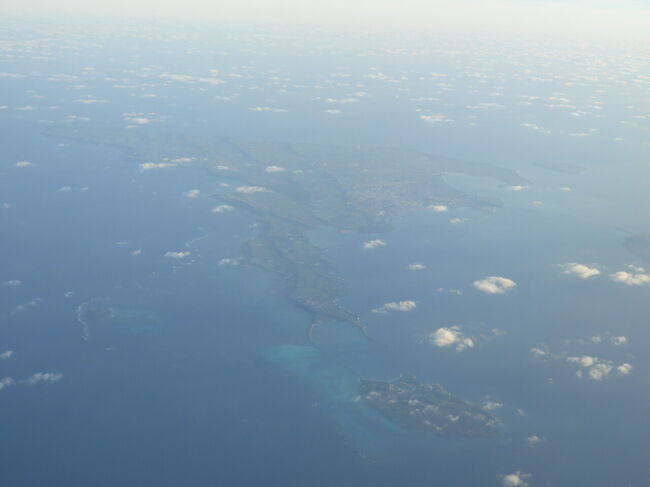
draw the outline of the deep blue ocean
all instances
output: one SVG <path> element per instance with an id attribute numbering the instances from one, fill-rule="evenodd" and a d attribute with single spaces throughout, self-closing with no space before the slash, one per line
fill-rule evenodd
<path id="1" fill-rule="evenodd" d="M 0 361 L 0 375 L 15 381 L 0 390 L 0 485 L 9 487 L 156 486 L 426 486 L 497 487 L 505 473 L 526 472 L 529 486 L 630 487 L 648 484 L 649 293 L 647 287 L 613 283 L 607 274 L 645 264 L 622 247 L 625 236 L 650 231 L 647 150 L 641 130 L 625 129 L 626 146 L 608 137 L 621 129 L 613 120 L 634 93 L 611 94 L 612 115 L 594 121 L 600 131 L 589 139 L 539 135 L 508 127 L 511 112 L 489 112 L 475 124 L 460 113 L 480 85 L 459 86 L 463 63 L 445 56 L 402 58 L 380 52 L 378 45 L 348 46 L 330 40 L 300 48 L 290 38 L 275 42 L 271 35 L 191 33 L 167 38 L 154 29 L 135 43 L 132 31 L 116 36 L 86 31 L 73 38 L 34 27 L 21 31 L 23 39 L 41 38 L 35 53 L 26 48 L 0 63 L 0 71 L 25 74 L 0 80 L 0 180 L 0 282 L 22 281 L 0 287 L 0 352 L 12 350 L 11 358 Z M 405 214 L 389 233 L 343 234 L 323 228 L 308 233 L 347 282 L 348 294 L 341 302 L 363 319 L 376 342 L 364 341 L 353 328 L 339 325 L 319 326 L 314 333 L 317 349 L 306 340 L 310 317 L 286 299 L 282 278 L 246 265 L 217 265 L 223 259 L 242 259 L 242 243 L 256 232 L 254 215 L 241 210 L 214 214 L 214 194 L 231 181 L 187 165 L 143 172 L 123 150 L 47 135 L 51 123 L 101 124 L 123 130 L 130 112 L 153 119 L 147 130 L 211 133 L 247 139 L 399 147 L 514 168 L 532 183 L 525 191 L 510 190 L 494 180 L 451 174 L 445 180 L 467 193 L 499 198 L 504 204 L 495 212 L 459 208 L 441 214 L 423 209 Z M 366 413 L 355 399 L 358 376 L 391 379 L 404 373 L 444 385 L 452 393 L 475 403 L 496 402 L 504 434 L 492 440 L 446 440 L 407 434 Z M 457 84 L 439 108 L 461 122 L 433 129 L 418 118 L 413 99 L 427 93 L 416 73 L 449 72 Z M 621 377 L 614 371 L 603 381 L 579 379 L 569 356 L 598 356 L 614 364 L 633 363 L 633 373 Z M 469 55 L 466 66 L 497 73 L 493 88 L 511 92 L 555 89 L 522 82 L 507 69 Z M 458 325 L 476 344 L 463 352 L 435 347 L 426 339 L 435 329 Z M 205 73 L 212 69 L 239 74 L 220 86 L 162 82 L 159 73 Z M 509 276 L 518 286 L 505 296 L 484 295 L 472 287 L 472 281 L 493 275 Z M 370 91 L 333 116 L 313 107 L 314 98 Z M 585 280 L 562 274 L 559 264 L 579 262 L 601 266 L 602 276 Z M 361 74 L 380 70 L 407 77 L 402 92 Z M 383 303 L 414 299 L 418 308 L 408 313 L 371 313 Z M 80 323 L 79 306 L 113 309 L 113 318 Z M 536 165 L 549 161 L 571 163 L 584 172 L 554 172 Z M 30 385 L 27 379 L 37 372 L 62 374 L 62 378 Z M 364 252 L 362 243 L 382 238 L 387 246 Z M 562 123 L 540 112 L 538 120 L 558 128 Z M 257 105 L 284 108 L 287 112 L 250 111 Z M 166 258 L 166 252 L 190 252 L 184 259 Z M 624 347 L 610 344 L 614 335 L 628 338 Z M 533 448 L 526 447 L 526 438 L 535 435 L 542 440 Z M 52 81 L 64 72 L 78 77 L 70 81 Z M 533 347 L 548 352 L 545 360 L 533 357 Z M 580 88 L 564 88 L 568 96 L 582 97 Z M 89 96 L 107 103 L 74 102 Z M 411 263 L 425 264 L 423 271 L 408 270 Z M 184 195 L 193 188 L 201 191 L 196 199 Z M 60 46 L 77 46 L 74 56 Z M 352 79 L 330 76 L 342 71 Z"/>

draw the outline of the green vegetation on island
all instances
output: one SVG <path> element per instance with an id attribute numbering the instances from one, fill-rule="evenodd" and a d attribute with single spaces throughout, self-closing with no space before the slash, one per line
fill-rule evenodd
<path id="1" fill-rule="evenodd" d="M 426 384 L 411 376 L 403 376 L 398 379 L 390 382 L 367 379 L 360 379 L 359 390 L 364 401 L 388 420 L 408 430 L 432 432 L 442 437 L 492 437 L 499 433 L 499 422 L 494 416 L 478 406 L 466 402 L 452 395 L 438 384 Z"/>

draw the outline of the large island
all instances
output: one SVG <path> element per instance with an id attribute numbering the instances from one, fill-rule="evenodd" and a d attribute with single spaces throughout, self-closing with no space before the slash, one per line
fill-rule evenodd
<path id="1" fill-rule="evenodd" d="M 287 284 L 286 296 L 313 316 L 308 336 L 316 325 L 331 322 L 346 323 L 356 327 L 367 337 L 364 325 L 356 314 L 340 306 L 339 299 L 346 293 L 344 280 L 326 260 L 322 250 L 313 245 L 306 235 L 306 230 L 328 227 L 344 232 L 384 232 L 390 230 L 392 221 L 406 211 L 436 205 L 493 209 L 500 205 L 499 201 L 471 196 L 452 187 L 444 181 L 444 173 L 459 173 L 479 177 L 490 177 L 509 185 L 526 184 L 526 180 L 510 170 L 486 164 L 466 162 L 404 149 L 356 147 L 234 140 L 216 135 L 184 135 L 176 133 L 162 133 L 146 127 L 117 131 L 102 127 L 80 129 L 62 125 L 49 128 L 50 135 L 121 148 L 140 168 L 184 166 L 199 168 L 231 182 L 228 188 L 212 196 L 228 207 L 239 207 L 254 214 L 259 222 L 257 235 L 244 244 L 244 253 L 249 263 L 283 276 Z"/>

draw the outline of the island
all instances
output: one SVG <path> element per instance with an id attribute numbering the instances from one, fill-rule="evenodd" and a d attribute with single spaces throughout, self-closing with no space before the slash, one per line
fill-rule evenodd
<path id="1" fill-rule="evenodd" d="M 496 436 L 499 432 L 500 424 L 496 417 L 480 407 L 453 396 L 438 384 L 425 384 L 413 376 L 402 376 L 396 380 L 390 382 L 363 378 L 359 380 L 359 392 L 364 401 L 377 412 L 390 421 L 408 430 L 431 432 L 442 437 L 484 438 Z"/>
<path id="2" fill-rule="evenodd" d="M 312 332 L 317 325 L 338 322 L 355 326 L 367 337 L 365 326 L 357 315 L 339 304 L 346 291 L 344 280 L 326 259 L 324 252 L 310 241 L 306 232 L 320 227 L 330 227 L 342 232 L 376 233 L 389 231 L 394 220 L 407 211 L 442 205 L 449 208 L 462 207 L 493 209 L 502 204 L 497 200 L 469 195 L 448 185 L 443 176 L 449 172 L 491 178 L 508 185 L 522 185 L 528 182 L 514 171 L 492 165 L 462 161 L 406 149 L 367 147 L 351 147 L 271 141 L 249 141 L 232 139 L 213 134 L 184 134 L 146 127 L 124 130 L 98 126 L 81 128 L 63 124 L 47 128 L 48 135 L 119 148 L 140 172 L 154 168 L 192 167 L 210 173 L 216 180 L 229 181 L 223 189 L 211 196 L 229 208 L 239 208 L 256 215 L 259 233 L 244 244 L 243 252 L 249 264 L 258 266 L 283 277 L 286 283 L 286 296 L 312 316 L 307 337 L 313 341 Z"/>

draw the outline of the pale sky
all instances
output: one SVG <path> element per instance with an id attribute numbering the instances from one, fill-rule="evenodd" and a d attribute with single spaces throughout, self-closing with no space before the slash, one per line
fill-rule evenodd
<path id="1" fill-rule="evenodd" d="M 30 13 L 61 13 L 67 15 L 116 15 L 120 17 L 140 16 L 206 20 L 215 18 L 223 22 L 258 22 L 387 27 L 415 29 L 474 30 L 512 31 L 517 33 L 584 34 L 605 36 L 650 35 L 650 0 L 460 0 L 229 0 L 31 0 L 0 2 L 0 12 L 6 11 Z"/>

